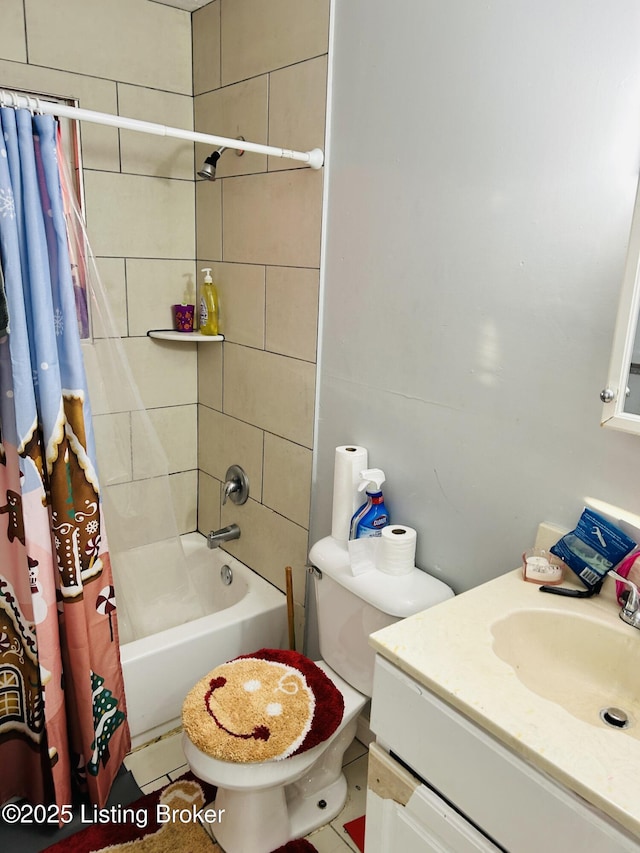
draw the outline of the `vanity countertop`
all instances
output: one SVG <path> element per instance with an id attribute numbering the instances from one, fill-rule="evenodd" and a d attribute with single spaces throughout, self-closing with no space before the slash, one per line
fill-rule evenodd
<path id="1" fill-rule="evenodd" d="M 548 618 L 571 625 L 571 619 L 589 619 L 588 632 L 598 646 L 599 636 L 614 637 L 617 641 L 610 665 L 628 675 L 637 710 L 640 693 L 638 668 L 626 665 L 626 651 L 636 663 L 640 658 L 640 632 L 619 620 L 614 581 L 608 578 L 600 595 L 589 599 L 564 597 L 541 593 L 537 585 L 524 582 L 520 568 L 370 635 L 370 642 L 376 651 L 501 741 L 514 752 L 587 800 L 640 839 L 640 716 L 630 715 L 632 725 L 626 730 L 610 728 L 596 714 L 589 723 L 525 686 L 513 667 L 495 654 L 496 637 L 491 627 L 510 616 L 517 634 L 519 620 Z M 558 641 L 557 659 L 562 661 L 563 647 Z"/>

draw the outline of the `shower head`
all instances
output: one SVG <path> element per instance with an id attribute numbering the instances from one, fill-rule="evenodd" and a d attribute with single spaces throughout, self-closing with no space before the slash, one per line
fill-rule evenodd
<path id="1" fill-rule="evenodd" d="M 222 146 L 206 158 L 203 165 L 197 173 L 198 177 L 205 180 L 215 181 L 216 177 L 216 165 L 222 153 L 226 150 L 226 146 Z"/>

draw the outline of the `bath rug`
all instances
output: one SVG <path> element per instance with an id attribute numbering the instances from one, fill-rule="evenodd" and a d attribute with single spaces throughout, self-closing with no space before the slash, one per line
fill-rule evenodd
<path id="1" fill-rule="evenodd" d="M 48 847 L 79 832 L 87 827 L 86 823 L 82 824 L 81 804 L 88 801 L 87 797 L 77 793 L 71 800 L 73 818 L 59 829 L 57 822 L 50 824 L 21 822 L 17 824 L 11 824 L 4 820 L 0 820 L 0 852 L 5 853 L 39 853 Z M 128 805 L 141 798 L 143 794 L 130 771 L 123 764 L 113 784 L 105 807 L 110 807 L 115 804 Z"/>
<path id="2" fill-rule="evenodd" d="M 216 788 L 198 779 L 190 772 L 159 790 L 152 792 L 125 806 L 113 805 L 101 812 L 94 812 L 93 806 L 85 806 L 82 817 L 85 822 L 93 821 L 84 829 L 46 848 L 42 853 L 100 853 L 104 851 L 123 853 L 165 853 L 188 850 L 192 853 L 215 853 L 216 848 L 208 834 L 197 820 L 165 822 L 166 809 L 193 808 L 199 803 L 208 804 L 215 800 Z"/>
<path id="3" fill-rule="evenodd" d="M 365 817 L 364 815 L 348 822 L 343 825 L 345 830 L 352 839 L 360 851 L 364 853 L 365 829 Z"/>
<path id="4" fill-rule="evenodd" d="M 327 739 L 337 728 L 342 720 L 344 705 L 342 694 L 319 667 L 301 654 L 288 650 L 261 649 L 253 654 L 241 656 L 217 667 L 195 685 L 185 699 L 182 712 L 183 728 L 194 745 L 203 752 L 220 760 L 236 762 L 256 762 L 283 759 L 310 749 Z"/>
<path id="5" fill-rule="evenodd" d="M 195 818 L 199 809 L 211 804 L 215 797 L 216 788 L 203 782 L 190 772 L 163 788 L 147 795 L 125 807 L 113 807 L 112 820 L 98 822 L 79 832 L 47 848 L 43 853 L 187 853 L 224 853 Z M 289 842 L 273 853 L 313 853 L 317 849 L 304 839 Z M 175 812 L 177 819 L 165 822 L 165 816 Z"/>

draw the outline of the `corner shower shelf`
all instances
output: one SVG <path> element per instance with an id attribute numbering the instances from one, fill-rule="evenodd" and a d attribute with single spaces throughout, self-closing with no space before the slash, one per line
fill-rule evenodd
<path id="1" fill-rule="evenodd" d="M 148 330 L 147 336 L 158 339 L 174 341 L 180 341 L 185 343 L 216 342 L 224 341 L 224 335 L 205 335 L 199 332 L 179 332 L 172 330 Z"/>

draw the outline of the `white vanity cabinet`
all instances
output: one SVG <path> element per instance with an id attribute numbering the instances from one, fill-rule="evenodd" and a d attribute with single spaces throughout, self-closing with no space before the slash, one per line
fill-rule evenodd
<path id="1" fill-rule="evenodd" d="M 378 741 L 371 749 L 367 798 L 366 853 L 464 853 L 500 851 L 511 853 L 564 853 L 575 851 L 582 853 L 639 853 L 640 842 L 587 802 L 534 767 L 378 653 L 376 663 L 370 725 Z M 408 772 L 393 756 L 397 756 L 412 772 Z"/>

